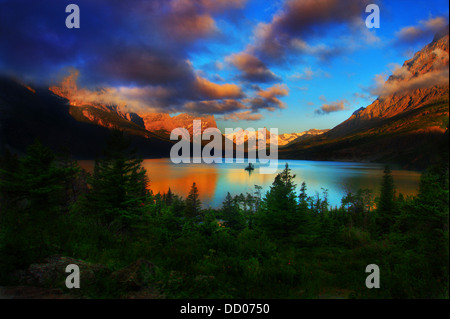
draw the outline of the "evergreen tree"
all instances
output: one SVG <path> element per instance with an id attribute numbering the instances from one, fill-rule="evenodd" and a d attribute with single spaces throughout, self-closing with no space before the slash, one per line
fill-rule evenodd
<path id="1" fill-rule="evenodd" d="M 270 235 L 277 238 L 286 238 L 294 234 L 299 229 L 299 214 L 297 214 L 297 196 L 295 192 L 296 185 L 294 183 L 295 175 L 291 175 L 291 171 L 288 166 L 286 163 L 285 169 L 277 175 L 269 191 L 263 200 L 262 205 L 262 210 L 258 217 L 258 225 Z"/>
<path id="2" fill-rule="evenodd" d="M 234 230 L 239 231 L 245 228 L 245 220 L 236 200 L 234 199 L 240 199 L 240 197 L 233 198 L 229 192 L 228 192 L 222 206 L 222 212 L 225 223 L 226 226 Z"/>
<path id="3" fill-rule="evenodd" d="M 302 182 L 300 190 L 299 199 L 299 209 L 302 211 L 307 211 L 308 209 L 308 200 L 307 202 L 308 197 L 306 191 L 307 191 L 307 187 L 305 182 Z"/>
<path id="4" fill-rule="evenodd" d="M 198 217 L 200 213 L 201 209 L 201 202 L 199 198 L 199 193 L 195 181 L 192 186 L 188 196 L 186 199 L 185 204 L 186 202 L 185 211 L 186 217 L 193 218 Z"/>
<path id="5" fill-rule="evenodd" d="M 145 170 L 142 166 L 142 159 L 137 158 L 135 150 L 130 149 L 131 143 L 122 131 L 113 130 L 106 146 L 103 152 L 103 158 L 96 161 L 93 176 L 88 179 L 90 190 L 86 197 L 85 204 L 86 209 L 92 214 L 96 215 L 101 223 L 105 225 L 117 224 L 124 230 L 128 229 L 142 214 L 142 208 L 146 201 L 148 193 L 148 178 Z"/>
<path id="6" fill-rule="evenodd" d="M 392 226 L 395 221 L 396 214 L 396 210 L 395 195 L 396 191 L 393 177 L 390 170 L 389 166 L 385 166 L 384 175 L 382 180 L 381 187 L 380 196 L 378 200 L 377 214 L 378 214 L 377 220 L 378 234 L 380 235 L 389 233 Z"/>
<path id="7" fill-rule="evenodd" d="M 170 188 L 170 186 L 168 192 L 165 197 L 165 202 L 167 206 L 171 206 L 173 202 L 174 198 L 173 198 L 174 196 Z"/>
<path id="8" fill-rule="evenodd" d="M 414 228 L 411 229 L 415 234 L 419 240 L 417 247 L 418 252 L 422 253 L 429 266 L 430 276 L 442 285 L 442 292 L 448 291 L 449 269 L 449 241 L 448 237 L 449 227 L 449 195 L 448 172 L 444 172 L 437 166 L 426 171 L 422 176 L 419 193 L 412 214 Z M 447 283 L 446 289 L 444 284 Z M 431 287 L 432 289 L 437 287 Z"/>
<path id="9" fill-rule="evenodd" d="M 23 264 L 33 261 L 37 258 L 58 252 L 62 240 L 59 236 L 63 233 L 62 229 L 66 226 L 63 211 L 65 204 L 65 194 L 66 183 L 75 177 L 79 167 L 73 165 L 66 167 L 57 162 L 52 151 L 36 140 L 33 144 L 28 147 L 26 156 L 19 159 L 8 156 L 3 161 L 0 170 L 0 197 L 2 201 L 1 224 L 1 230 L 5 232 L 5 242 L 3 242 L 2 253 L 6 253 L 12 264 Z M 2 261 L 6 256 L 1 256 Z"/>
<path id="10" fill-rule="evenodd" d="M 264 187 L 257 185 L 255 185 L 255 212 L 259 210 L 262 200 L 262 188 Z"/>

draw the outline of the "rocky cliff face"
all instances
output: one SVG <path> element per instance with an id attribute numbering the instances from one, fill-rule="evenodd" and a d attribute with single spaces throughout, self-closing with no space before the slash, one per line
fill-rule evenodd
<path id="1" fill-rule="evenodd" d="M 134 148 L 138 150 L 139 156 L 145 158 L 166 157 L 174 143 L 161 138 L 143 128 L 130 120 L 125 118 L 108 108 L 104 109 L 93 106 L 80 106 L 68 105 L 68 100 L 56 95 L 45 88 L 36 86 L 31 90 L 22 84 L 10 78 L 0 77 L 0 153 L 7 149 L 14 153 L 23 154 L 27 146 L 33 143 L 36 138 L 40 139 L 42 143 L 57 152 L 68 151 L 76 158 L 92 159 L 101 155 L 101 151 L 106 144 L 109 134 L 108 127 L 121 128 L 129 134 Z M 101 125 L 97 125 L 95 121 L 103 121 Z"/>
<path id="2" fill-rule="evenodd" d="M 301 140 L 305 140 L 309 138 L 323 134 L 330 130 L 320 130 L 312 129 L 304 132 L 298 133 L 283 134 L 277 135 L 273 133 L 266 129 L 266 143 L 273 143 L 273 141 L 278 141 L 278 147 L 283 147 L 289 144 L 297 142 Z M 234 137 L 236 141 L 236 145 L 239 145 L 247 143 L 249 139 L 257 140 L 259 135 L 264 133 L 262 129 L 254 132 L 250 132 L 246 130 L 242 130 L 234 134 L 224 134 L 225 137 L 232 141 Z"/>
<path id="3" fill-rule="evenodd" d="M 443 144 L 448 150 L 448 129 L 449 107 L 449 36 L 447 27 L 445 31 L 437 34 L 431 43 L 415 54 L 414 57 L 395 69 L 390 77 L 385 82 L 379 77 L 377 85 L 373 90 L 379 97 L 369 106 L 358 110 L 347 120 L 328 132 L 298 143 L 292 143 L 280 151 L 280 157 L 315 160 L 365 161 L 401 164 L 405 167 L 422 169 L 442 158 Z"/>
<path id="4" fill-rule="evenodd" d="M 449 93 L 449 37 L 447 28 L 446 32 L 438 33 L 431 43 L 415 54 L 414 57 L 407 61 L 400 67 L 395 69 L 392 74 L 385 83 L 374 89 L 374 92 L 379 93 L 379 97 L 370 105 L 357 111 L 346 121 L 334 128 L 330 133 L 331 136 L 336 137 L 343 136 L 354 131 L 370 127 L 377 124 L 381 120 L 392 118 L 402 113 L 419 108 L 424 105 L 447 98 Z"/>
<path id="5" fill-rule="evenodd" d="M 61 85 L 49 87 L 49 90 L 58 96 L 68 100 L 71 107 L 71 115 L 78 120 L 91 123 L 108 128 L 127 129 L 129 125 L 118 119 L 118 117 L 136 125 L 149 132 L 155 133 L 160 136 L 168 139 L 171 131 L 176 128 L 186 128 L 192 136 L 193 130 L 193 120 L 202 120 L 202 132 L 208 128 L 218 128 L 213 115 L 208 116 L 181 114 L 172 117 L 168 114 L 164 113 L 158 113 L 130 112 L 125 104 L 106 103 L 101 101 L 96 101 L 96 96 L 103 96 L 104 91 L 100 94 L 77 88 L 77 84 L 78 72 L 75 70 L 67 77 L 62 81 Z M 139 131 L 140 135 L 146 135 Z M 77 111 L 75 108 L 81 108 Z M 130 133 L 136 133 L 135 130 Z"/>
<path id="6" fill-rule="evenodd" d="M 213 115 L 209 116 L 197 116 L 186 114 L 180 114 L 176 116 L 172 117 L 168 114 L 162 113 L 149 113 L 145 114 L 141 114 L 146 130 L 153 132 L 158 132 L 162 135 L 170 136 L 171 131 L 177 128 L 184 128 L 188 130 L 191 135 L 193 134 L 193 120 L 201 120 L 202 125 L 201 129 L 202 133 L 206 128 L 217 128 L 217 124 Z"/>
<path id="7" fill-rule="evenodd" d="M 309 138 L 323 134 L 329 131 L 328 129 L 326 130 L 311 129 L 311 130 L 306 131 L 299 133 L 284 134 L 278 135 L 278 145 L 281 146 L 285 146 L 291 143 L 295 143 Z"/>

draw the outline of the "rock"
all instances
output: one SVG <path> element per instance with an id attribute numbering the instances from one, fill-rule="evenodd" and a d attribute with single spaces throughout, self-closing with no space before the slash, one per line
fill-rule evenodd
<path id="1" fill-rule="evenodd" d="M 80 284 L 83 286 L 87 286 L 94 285 L 99 279 L 101 277 L 109 274 L 109 270 L 103 265 L 89 263 L 81 260 L 69 257 L 54 256 L 44 259 L 42 263 L 31 264 L 27 269 L 15 271 L 12 276 L 19 283 L 24 285 L 40 287 L 50 287 L 65 286 L 65 280 L 69 274 L 65 272 L 67 265 L 74 264 L 78 266 L 80 270 Z"/>

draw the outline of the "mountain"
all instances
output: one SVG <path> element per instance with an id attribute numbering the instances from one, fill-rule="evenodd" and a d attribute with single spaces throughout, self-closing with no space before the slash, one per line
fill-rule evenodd
<path id="1" fill-rule="evenodd" d="M 351 117 L 328 132 L 308 140 L 290 144 L 287 148 L 280 150 L 280 157 L 316 160 L 366 161 L 390 163 L 398 163 L 408 168 L 423 168 L 437 160 L 442 146 L 441 141 L 448 137 L 448 128 L 449 106 L 449 36 L 447 27 L 446 32 L 438 33 L 431 43 L 426 46 L 393 72 L 386 82 L 382 83 L 376 90 L 380 95 L 372 104 L 353 113 Z"/>
<path id="2" fill-rule="evenodd" d="M 266 129 L 266 143 L 276 140 L 278 141 L 278 146 L 281 147 L 287 146 L 289 144 L 301 140 L 305 140 L 314 136 L 317 136 L 329 131 L 330 130 L 321 130 L 311 129 L 311 130 L 299 133 L 283 134 L 277 135 L 273 133 Z M 248 139 L 257 141 L 259 134 L 263 134 L 263 129 L 256 131 L 251 132 L 247 130 L 242 129 L 236 133 L 224 134 L 225 137 L 231 140 L 235 139 L 237 145 L 245 144 L 247 148 Z"/>
<path id="3" fill-rule="evenodd" d="M 169 153 L 173 143 L 147 131 L 137 124 L 108 109 L 103 109 L 97 106 L 88 105 L 84 107 L 70 105 L 67 99 L 56 95 L 47 88 L 36 87 L 32 88 L 10 78 L 0 77 L 0 152 L 6 148 L 17 153 L 23 153 L 28 145 L 38 138 L 46 145 L 50 147 L 55 151 L 69 151 L 73 157 L 91 159 L 100 156 L 100 152 L 105 145 L 109 134 L 109 127 L 125 128 L 129 134 L 133 145 L 138 151 L 139 155 L 146 158 L 165 157 Z M 88 116 L 94 116 L 96 123 Z"/>
<path id="4" fill-rule="evenodd" d="M 449 56 L 449 38 L 447 29 L 447 34 L 443 35 L 439 38 L 435 37 L 431 43 L 415 54 L 413 58 L 407 61 L 389 77 L 381 91 L 386 91 L 388 93 L 393 90 L 398 91 L 392 94 L 383 95 L 366 108 L 363 108 L 357 111 L 346 121 L 339 125 L 330 132 L 335 137 L 348 134 L 355 130 L 359 130 L 364 127 L 370 127 L 376 125 L 376 123 L 384 119 L 392 118 L 398 115 L 421 107 L 434 101 L 437 101 L 448 96 Z"/>
<path id="5" fill-rule="evenodd" d="M 278 145 L 281 146 L 286 146 L 290 144 L 291 143 L 297 143 L 295 142 L 303 141 L 312 137 L 320 135 L 325 133 L 329 131 L 328 129 L 325 130 L 311 129 L 310 130 L 299 133 L 283 134 L 279 135 L 278 138 Z"/>
<path id="6" fill-rule="evenodd" d="M 170 139 L 170 134 L 173 129 L 178 128 L 186 128 L 192 137 L 193 132 L 193 120 L 202 120 L 202 132 L 208 128 L 218 128 L 213 115 L 206 116 L 185 114 L 183 113 L 172 117 L 168 114 L 164 113 L 149 113 L 144 111 L 132 112 L 128 111 L 127 105 L 122 102 L 99 102 L 110 93 L 102 90 L 96 91 L 90 91 L 83 89 L 78 89 L 77 85 L 78 71 L 74 70 L 70 75 L 65 78 L 59 86 L 53 86 L 48 89 L 59 97 L 67 100 L 70 107 L 70 114 L 79 121 L 90 123 L 109 128 L 114 128 L 121 129 L 133 135 L 139 135 L 147 138 L 153 134 L 165 139 Z"/>
<path id="7" fill-rule="evenodd" d="M 244 149 L 247 150 L 249 141 L 254 141 L 255 145 L 255 147 L 250 149 L 257 149 L 258 139 L 259 134 L 264 134 L 264 129 L 260 129 L 256 131 L 250 131 L 242 129 L 235 133 L 223 134 L 224 137 L 232 141 L 238 146 L 243 144 L 244 145 Z M 277 135 L 276 135 L 272 133 L 267 129 L 266 130 L 266 144 L 277 139 Z"/>
<path id="8" fill-rule="evenodd" d="M 60 86 L 53 86 L 49 88 L 39 87 L 33 88 L 13 79 L 5 77 L 0 77 L 0 153 L 6 148 L 16 153 L 23 153 L 27 147 L 37 138 L 55 151 L 69 151 L 73 157 L 78 158 L 92 159 L 97 157 L 106 143 L 110 129 L 121 129 L 129 135 L 140 156 L 144 158 L 163 157 L 168 157 L 171 149 L 175 142 L 170 140 L 170 132 L 176 128 L 186 128 L 192 136 L 193 130 L 193 120 L 202 120 L 202 132 L 207 128 L 217 128 L 214 116 L 197 116 L 186 114 L 179 114 L 172 117 L 168 114 L 160 113 L 144 113 L 140 114 L 129 112 L 125 104 L 101 103 L 89 98 L 89 94 L 97 97 L 96 93 L 78 90 L 76 83 L 77 74 L 75 73 L 63 80 Z M 202 141 L 203 146 L 209 141 Z M 224 146 L 226 139 L 222 137 Z"/>
<path id="9" fill-rule="evenodd" d="M 145 113 L 140 115 L 143 121 L 145 129 L 167 139 L 170 138 L 171 131 L 177 128 L 184 128 L 188 130 L 191 136 L 193 135 L 193 120 L 201 120 L 201 132 L 208 128 L 218 128 L 213 115 L 207 116 L 195 116 L 183 113 L 176 116 L 172 117 L 168 114 L 162 113 Z"/>

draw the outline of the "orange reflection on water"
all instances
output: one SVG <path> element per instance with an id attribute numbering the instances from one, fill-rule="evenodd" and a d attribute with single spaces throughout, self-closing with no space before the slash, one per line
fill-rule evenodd
<path id="1" fill-rule="evenodd" d="M 146 169 L 148 178 L 150 179 L 149 188 L 154 194 L 161 193 L 167 193 L 169 188 L 173 193 L 186 198 L 194 182 L 195 182 L 199 192 L 201 202 L 208 202 L 213 199 L 216 191 L 216 187 L 218 179 L 218 171 L 215 165 L 211 165 L 183 164 L 175 165 L 166 159 L 152 159 L 150 160 L 144 160 L 142 166 Z M 94 168 L 94 161 L 86 160 L 80 160 L 79 165 L 88 172 L 93 172 Z"/>
<path id="2" fill-rule="evenodd" d="M 166 159 L 160 160 L 144 160 L 143 166 L 147 171 L 148 176 L 150 180 L 150 189 L 155 193 L 167 193 L 168 189 L 170 188 L 172 192 L 186 198 L 194 182 L 195 182 L 199 192 L 200 198 L 203 201 L 210 201 L 214 197 L 218 178 L 218 169 L 213 165 L 207 165 L 185 164 L 175 165 Z"/>
<path id="3" fill-rule="evenodd" d="M 150 181 L 149 188 L 155 193 L 167 193 L 169 187 L 173 193 L 186 198 L 194 182 L 196 183 L 203 206 L 216 208 L 220 207 L 228 191 L 232 196 L 249 193 L 254 194 L 256 185 L 261 186 L 263 196 L 270 188 L 277 174 L 260 174 L 257 164 L 255 171 L 251 172 L 244 170 L 246 164 L 185 164 L 174 165 L 169 159 L 152 159 L 143 161 L 143 166 L 146 170 Z M 374 197 L 378 195 L 384 169 L 384 165 L 369 163 L 352 163 L 330 162 L 302 161 L 288 160 L 292 175 L 296 175 L 293 182 L 297 185 L 296 192 L 300 189 L 302 181 L 306 182 L 308 196 L 323 195 L 324 189 L 328 190 L 328 198 L 332 206 L 340 206 L 342 198 L 346 195 L 347 190 L 355 192 L 360 188 L 373 190 Z M 392 170 L 397 192 L 406 195 L 417 195 L 420 177 L 420 172 L 398 170 Z M 80 166 L 92 173 L 94 166 L 94 161 L 79 161 Z M 281 172 L 284 167 L 284 162 L 280 162 L 277 173 Z"/>

